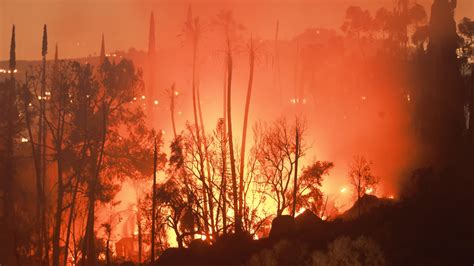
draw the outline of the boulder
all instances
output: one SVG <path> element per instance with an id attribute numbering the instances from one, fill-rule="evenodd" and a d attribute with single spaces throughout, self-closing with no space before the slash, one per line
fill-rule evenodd
<path id="1" fill-rule="evenodd" d="M 323 224 L 323 220 L 316 215 L 311 211 L 307 209 L 302 214 L 298 215 L 295 219 L 295 225 L 297 230 L 300 231 L 307 231 L 315 228 Z"/>
<path id="2" fill-rule="evenodd" d="M 289 236 L 294 233 L 296 229 L 294 216 L 293 217 L 289 215 L 282 215 L 277 217 L 272 221 L 272 225 L 269 238 L 280 238 Z"/>
<path id="3" fill-rule="evenodd" d="M 189 261 L 191 258 L 190 253 L 188 249 L 180 248 L 167 248 L 156 261 L 151 264 L 151 265 L 156 266 L 163 266 L 167 265 L 172 266 L 185 265 L 189 265 Z"/>

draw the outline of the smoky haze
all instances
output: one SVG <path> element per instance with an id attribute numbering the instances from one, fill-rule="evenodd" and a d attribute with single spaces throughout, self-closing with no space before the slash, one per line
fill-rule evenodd
<path id="1" fill-rule="evenodd" d="M 223 57 L 223 35 L 210 23 L 220 10 L 231 10 L 236 20 L 245 26 L 237 43 L 240 47 L 236 57 L 233 102 L 235 136 L 240 138 L 248 70 L 248 54 L 244 48 L 250 35 L 258 39 L 262 47 L 258 55 L 251 106 L 250 126 L 259 121 L 270 122 L 284 115 L 291 121 L 299 113 L 307 120 L 306 142 L 310 148 L 302 164 L 307 165 L 314 159 L 332 161 L 336 165 L 322 187 L 325 192 L 334 196 L 344 187 L 348 187 L 347 169 L 353 155 L 360 154 L 374 162 L 374 173 L 381 178 L 380 196 L 397 195 L 399 179 L 408 173 L 415 162 L 417 148 L 411 134 L 409 93 L 389 76 L 383 67 L 372 62 L 364 64 L 359 51 L 355 51 L 350 40 L 340 40 L 343 34 L 340 30 L 347 6 L 357 5 L 372 12 L 381 7 L 394 8 L 393 0 L 374 1 L 262 1 L 162 1 L 158 2 L 135 0 L 82 1 L 42 0 L 37 1 L 3 0 L 1 4 L 0 60 L 8 59 L 10 25 L 15 23 L 17 31 L 17 59 L 22 60 L 36 60 L 40 59 L 41 27 L 47 23 L 50 46 L 58 42 L 60 58 L 83 58 L 98 56 L 100 47 L 100 35 L 105 33 L 106 52 L 127 51 L 132 47 L 139 51 L 147 51 L 150 11 L 154 11 L 157 55 L 154 77 L 159 92 L 155 99 L 160 101 L 161 116 L 155 117 L 155 126 L 171 133 L 164 90 L 174 82 L 179 93 L 177 126 L 179 131 L 183 130 L 187 120 L 192 120 L 191 97 L 191 53 L 180 35 L 190 3 L 194 16 L 199 16 L 204 26 L 199 62 L 201 97 L 206 130 L 214 130 L 218 118 L 222 117 Z M 280 23 L 279 32 L 280 74 L 275 82 L 274 39 L 277 19 Z M 456 16 L 457 20 L 474 14 L 471 0 L 459 1 Z M 296 53 L 304 53 L 304 45 L 316 45 L 318 53 L 296 57 Z M 420 1 L 429 14 L 430 0 Z M 145 70 L 144 81 L 150 78 L 145 64 L 138 62 Z M 376 52 L 369 47 L 362 52 L 372 55 Z M 344 205 L 352 199 L 344 198 L 338 203 Z M 302 102 L 298 106 L 291 102 L 296 99 Z"/>
<path id="2" fill-rule="evenodd" d="M 221 9 L 232 9 L 236 17 L 254 33 L 263 38 L 273 38 L 275 20 L 279 19 L 282 24 L 280 35 L 282 39 L 291 39 L 306 28 L 313 27 L 335 28 L 339 30 L 343 20 L 345 9 L 352 4 L 372 11 L 383 6 L 391 9 L 395 4 L 395 0 L 334 0 L 330 1 L 316 0 L 312 1 L 302 0 L 291 1 L 287 0 L 226 0 L 222 1 L 200 0 L 187 1 L 111 0 L 100 1 L 86 0 L 81 1 L 53 0 L 1 0 L 0 6 L 0 61 L 8 58 L 8 42 L 12 23 L 17 25 L 17 58 L 21 60 L 35 60 L 40 58 L 41 29 L 43 24 L 47 24 L 51 43 L 60 43 L 62 58 L 76 58 L 98 54 L 100 46 L 100 34 L 105 33 L 107 37 L 107 45 L 109 50 L 128 50 L 131 46 L 140 50 L 147 48 L 148 14 L 154 10 L 157 30 L 157 41 L 158 49 L 179 44 L 176 36 L 180 29 L 181 22 L 185 19 L 187 5 L 192 4 L 195 14 L 205 19 L 214 15 Z M 474 2 L 470 0 L 459 0 L 455 15 L 457 21 L 465 16 L 472 17 L 474 13 Z M 420 0 L 428 12 L 431 0 Z"/>

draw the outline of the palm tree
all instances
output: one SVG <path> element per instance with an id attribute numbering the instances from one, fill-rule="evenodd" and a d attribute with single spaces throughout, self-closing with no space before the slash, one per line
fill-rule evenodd
<path id="1" fill-rule="evenodd" d="M 243 195 L 244 187 L 244 174 L 245 158 L 246 138 L 248 123 L 248 119 L 250 104 L 251 95 L 253 82 L 254 73 L 255 53 L 255 48 L 253 38 L 251 37 L 249 45 L 249 60 L 250 68 L 248 84 L 247 93 L 246 97 L 244 119 L 243 126 L 242 141 L 241 145 L 240 170 L 239 175 L 240 173 L 239 188 L 239 201 L 240 205 L 239 206 L 240 215 L 242 218 L 243 212 L 244 202 L 245 200 Z"/>

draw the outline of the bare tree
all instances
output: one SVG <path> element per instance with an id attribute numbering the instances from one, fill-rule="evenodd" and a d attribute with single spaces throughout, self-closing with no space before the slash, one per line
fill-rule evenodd
<path id="1" fill-rule="evenodd" d="M 376 186 L 379 182 L 379 178 L 373 175 L 371 170 L 372 162 L 369 161 L 364 157 L 360 155 L 353 156 L 353 160 L 349 166 L 349 170 L 348 174 L 350 182 L 353 187 L 355 196 L 356 196 L 359 207 L 359 216 L 361 212 L 361 207 L 360 200 L 364 194 L 365 195 L 368 190 L 375 190 Z"/>
<path id="2" fill-rule="evenodd" d="M 306 149 L 302 137 L 296 144 L 296 132 L 303 137 L 305 130 L 305 123 L 298 123 L 292 128 L 284 118 L 281 118 L 268 127 L 264 126 L 257 126 L 255 130 L 255 134 L 258 139 L 258 151 L 257 155 L 258 161 L 258 165 L 262 180 L 268 188 L 263 190 L 270 198 L 276 202 L 277 206 L 277 216 L 282 215 L 285 210 L 291 206 L 293 196 L 291 180 L 294 175 L 296 160 L 304 156 Z M 298 144 L 298 154 L 296 148 Z"/>

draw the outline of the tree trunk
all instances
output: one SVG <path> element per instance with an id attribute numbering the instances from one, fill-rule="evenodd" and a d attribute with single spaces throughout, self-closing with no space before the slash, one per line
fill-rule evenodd
<path id="1" fill-rule="evenodd" d="M 64 194 L 63 171 L 62 144 L 63 139 L 64 127 L 64 119 L 63 100 L 63 96 L 61 88 L 59 91 L 58 116 L 56 136 L 56 140 L 57 164 L 57 173 L 58 177 L 57 186 L 57 202 L 55 220 L 52 243 L 53 241 L 53 266 L 59 266 L 60 261 L 60 246 L 61 224 L 62 219 L 63 199 Z"/>
<path id="2" fill-rule="evenodd" d="M 42 185 L 41 192 L 41 198 L 40 202 L 41 206 L 41 222 L 42 232 L 44 244 L 44 256 L 43 265 L 49 265 L 49 250 L 48 227 L 46 219 L 46 198 L 45 194 L 46 188 L 46 138 L 47 134 L 46 127 L 46 102 L 45 98 L 46 86 L 46 55 L 43 55 L 43 64 L 42 77 L 41 94 L 42 100 L 40 101 L 41 106 L 40 110 L 42 119 L 40 125 L 42 134 L 41 135 L 42 141 L 41 143 L 42 147 L 41 154 L 41 175 L 42 179 L 41 181 Z"/>
<path id="3" fill-rule="evenodd" d="M 62 180 L 62 160 L 61 156 L 62 156 L 60 151 L 58 151 L 57 165 L 58 175 L 58 189 L 57 202 L 55 220 L 53 235 L 53 266 L 59 266 L 60 248 L 60 233 L 62 217 L 63 200 L 64 192 L 64 186 Z"/>
<path id="4" fill-rule="evenodd" d="M 176 139 L 177 135 L 175 121 L 175 112 L 174 114 L 175 108 L 175 100 L 174 102 L 175 96 L 175 83 L 173 83 L 171 87 L 171 102 L 170 109 L 171 117 L 173 132 L 174 139 Z"/>
<path id="5" fill-rule="evenodd" d="M 107 107 L 104 101 L 103 106 L 103 127 L 101 147 L 99 153 L 98 160 L 95 171 L 95 175 L 89 186 L 89 204 L 88 208 L 89 210 L 87 219 L 86 234 L 85 239 L 86 241 L 85 246 L 86 244 L 85 252 L 82 253 L 87 256 L 87 266 L 94 266 L 97 259 L 95 245 L 95 235 L 94 231 L 95 213 L 96 190 L 99 180 L 105 146 L 106 137 L 107 131 Z"/>
<path id="6" fill-rule="evenodd" d="M 222 208 L 223 230 L 224 234 L 228 233 L 227 232 L 227 152 L 226 148 L 227 144 L 227 134 L 226 123 L 227 125 L 226 119 L 227 113 L 226 109 L 227 105 L 227 76 L 226 65 L 224 65 L 224 73 L 223 102 L 223 129 L 222 127 L 223 133 L 221 146 L 222 160 L 221 186 L 222 202 Z"/>
<path id="7" fill-rule="evenodd" d="M 77 178 L 76 184 L 73 190 L 72 201 L 71 203 L 69 216 L 67 226 L 66 232 L 65 249 L 65 254 L 63 266 L 67 266 L 68 259 L 69 245 L 71 229 L 71 226 L 73 222 L 74 218 L 74 212 L 77 195 L 79 184 L 79 178 Z"/>
<path id="8" fill-rule="evenodd" d="M 196 135 L 196 140 L 198 148 L 199 156 L 200 169 L 199 170 L 200 174 L 200 178 L 203 185 L 202 189 L 203 197 L 203 216 L 205 231 L 208 237 L 209 226 L 208 221 L 208 213 L 207 208 L 208 204 L 207 202 L 206 187 L 207 187 L 205 179 L 204 168 L 204 158 L 202 150 L 202 141 L 201 141 L 199 125 L 198 120 L 197 99 L 196 76 L 196 66 L 197 54 L 198 38 L 195 33 L 193 44 L 193 52 L 192 87 L 193 109 L 195 127 Z"/>
<path id="9" fill-rule="evenodd" d="M 96 262 L 95 239 L 94 231 L 95 209 L 95 181 L 91 181 L 89 188 L 89 193 L 88 214 L 86 226 L 86 230 L 84 240 L 83 260 L 89 266 L 94 266 Z"/>
<path id="10" fill-rule="evenodd" d="M 247 129 L 248 123 L 248 119 L 250 103 L 254 72 L 254 66 L 255 56 L 254 51 L 253 40 L 251 37 L 250 44 L 250 55 L 249 57 L 250 69 L 246 99 L 245 108 L 243 127 L 240 162 L 240 166 L 239 195 L 239 212 L 240 210 L 239 216 L 243 218 L 243 212 L 245 207 L 244 204 L 245 201 L 244 196 L 244 176 L 245 162 L 246 140 Z"/>
<path id="11" fill-rule="evenodd" d="M 300 145 L 299 142 L 300 142 L 299 129 L 298 119 L 296 119 L 295 132 L 296 133 L 295 138 L 296 143 L 295 158 L 295 170 L 294 175 L 293 194 L 293 205 L 292 216 L 295 217 L 296 215 L 296 206 L 297 192 L 297 188 L 298 166 Z"/>
<path id="12" fill-rule="evenodd" d="M 138 208 L 137 215 L 137 219 L 138 237 L 138 263 L 141 264 L 142 260 L 142 234 L 141 221 L 141 217 L 140 213 L 139 206 L 137 206 Z"/>
<path id="13" fill-rule="evenodd" d="M 110 232 L 107 237 L 106 246 L 106 265 L 109 266 L 110 264 L 110 246 L 109 248 L 110 244 Z"/>
<path id="14" fill-rule="evenodd" d="M 151 261 L 152 263 L 155 259 L 155 233 L 156 205 L 156 182 L 157 160 L 157 144 L 156 137 L 155 135 L 154 144 L 154 158 L 153 163 L 154 161 L 153 170 L 153 177 L 152 198 L 152 218 L 151 237 Z M 172 94 L 174 90 L 174 85 L 172 88 Z M 173 123 L 174 125 L 174 121 L 173 119 Z M 174 97 L 174 95 L 171 96 Z M 175 138 L 176 140 L 176 135 Z"/>
<path id="15" fill-rule="evenodd" d="M 3 191 L 4 195 L 2 200 L 5 210 L 6 228 L 6 238 L 1 237 L 10 243 L 5 244 L 7 245 L 5 262 L 14 265 L 18 264 L 17 257 L 18 259 L 16 240 L 16 234 L 14 200 L 12 196 L 13 187 L 13 182 L 15 174 L 15 161 L 14 154 L 15 132 L 14 125 L 17 118 L 16 112 L 15 111 L 16 105 L 15 81 L 12 69 L 11 73 L 10 86 L 7 97 L 8 97 L 6 112 L 7 112 L 6 139 L 5 143 L 6 153 L 4 165 L 5 165 L 5 180 L 1 180 L 4 184 Z"/>
<path id="16" fill-rule="evenodd" d="M 214 235 L 215 231 L 213 214 L 214 214 L 213 194 L 212 181 L 211 183 L 210 161 L 208 153 L 208 149 L 207 140 L 205 133 L 205 129 L 202 114 L 200 96 L 200 90 L 198 85 L 197 90 L 197 100 L 199 119 L 201 127 L 200 126 L 201 130 L 204 147 L 204 154 L 206 163 L 207 177 L 207 194 L 209 211 L 209 215 L 208 215 L 210 220 L 211 234 Z"/>
<path id="17" fill-rule="evenodd" d="M 232 125 L 231 108 L 231 93 L 232 77 L 233 65 L 231 52 L 230 47 L 230 40 L 228 40 L 227 61 L 228 80 L 227 89 L 227 112 L 228 124 L 229 146 L 230 158 L 231 170 L 232 182 L 233 196 L 234 208 L 235 230 L 236 233 L 240 233 L 243 231 L 242 226 L 242 221 L 239 214 L 239 206 L 237 182 L 235 161 L 233 145 Z"/>
<path id="18" fill-rule="evenodd" d="M 77 194 L 81 178 L 80 172 L 82 167 L 83 162 L 86 155 L 87 147 L 88 143 L 87 140 L 84 140 L 84 144 L 82 147 L 81 154 L 81 158 L 78 166 L 76 172 L 77 176 L 76 177 L 76 183 L 74 188 L 73 191 L 72 199 L 68 221 L 66 234 L 65 247 L 66 253 L 64 259 L 64 266 L 67 266 L 68 253 L 69 249 L 69 244 L 71 229 L 72 224 L 75 218 L 74 217 L 74 212 L 77 196 Z M 87 130 L 87 119 L 85 119 L 84 122 L 84 130 Z M 85 112 L 85 117 L 87 117 L 87 112 Z M 74 259 L 76 259 L 76 256 L 74 256 Z"/>
<path id="19" fill-rule="evenodd" d="M 41 227 L 39 225 L 40 210 L 41 204 L 40 206 L 41 188 L 41 180 L 40 159 L 40 155 L 39 151 L 41 150 L 40 141 L 38 144 L 38 151 L 36 148 L 33 139 L 32 127 L 30 121 L 30 112 L 28 111 L 29 101 L 30 101 L 29 96 L 28 77 L 26 77 L 26 82 L 23 93 L 23 97 L 25 117 L 26 125 L 28 133 L 29 141 L 30 142 L 35 170 L 36 184 L 37 201 L 36 210 L 36 217 L 38 220 L 37 228 L 38 240 L 39 238 L 37 249 L 38 253 L 38 259 L 41 259 L 42 255 Z"/>

